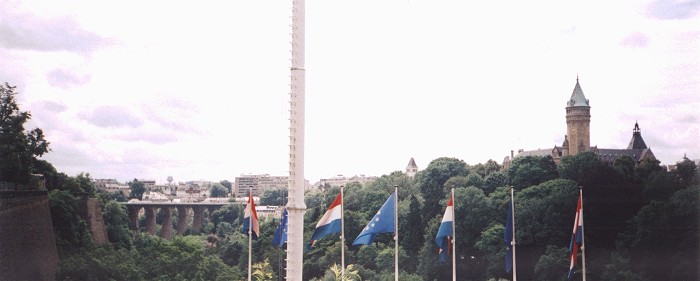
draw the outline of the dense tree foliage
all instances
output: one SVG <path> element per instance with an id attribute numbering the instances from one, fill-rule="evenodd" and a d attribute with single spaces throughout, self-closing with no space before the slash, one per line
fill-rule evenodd
<path id="1" fill-rule="evenodd" d="M 543 182 L 557 178 L 558 176 L 557 168 L 555 163 L 551 156 L 540 157 L 535 156 L 516 157 L 510 164 L 506 172 L 509 184 L 518 190 L 531 186 L 539 184 Z"/>
<path id="2" fill-rule="evenodd" d="M 49 142 L 44 138 L 43 131 L 37 128 L 27 132 L 24 127 L 25 123 L 31 118 L 31 113 L 20 110 L 15 98 L 17 94 L 15 87 L 5 83 L 5 85 L 0 85 L 0 181 L 14 184 L 16 188 L 20 185 L 26 186 L 30 184 L 31 174 L 36 172 L 36 167 L 37 157 L 41 156 L 49 151 Z"/>
<path id="3" fill-rule="evenodd" d="M 564 280 L 568 270 L 568 248 L 579 189 L 583 187 L 587 246 L 586 258 L 588 278 L 600 280 L 697 280 L 700 274 L 696 266 L 700 260 L 700 190 L 697 170 L 667 172 L 652 161 L 632 166 L 624 159 L 610 165 L 601 162 L 589 154 L 584 153 L 573 157 L 565 157 L 558 166 L 550 166 L 551 159 L 528 159 L 515 168 L 490 172 L 480 186 L 473 184 L 484 177 L 474 168 L 455 158 L 440 158 L 414 180 L 398 172 L 383 176 L 371 184 L 352 183 L 345 186 L 345 246 L 338 235 L 330 235 L 317 242 L 304 253 L 304 278 L 310 280 L 339 280 L 340 248 L 345 247 L 349 280 L 393 280 L 393 241 L 391 233 L 377 235 L 372 245 L 352 247 L 352 241 L 386 200 L 395 187 L 399 185 L 400 280 L 451 280 L 450 262 L 440 263 L 435 237 L 451 188 L 455 188 L 455 207 L 457 271 L 460 280 L 509 279 L 509 274 L 504 271 L 505 253 L 503 234 L 510 193 L 508 183 L 521 185 L 514 193 L 518 276 L 525 280 Z M 239 232 L 244 205 L 232 204 L 213 211 L 208 218 L 204 233 L 187 232 L 189 236 L 177 236 L 171 241 L 141 233 L 133 237 L 127 227 L 126 210 L 107 194 L 100 194 L 105 222 L 111 244 L 108 248 L 93 245 L 85 223 L 76 213 L 77 196 L 91 190 L 88 174 L 81 174 L 73 178 L 61 179 L 62 186 L 51 192 L 52 214 L 61 252 L 61 268 L 57 280 L 241 280 L 247 274 L 247 237 Z M 259 280 L 280 280 L 284 278 L 284 249 L 273 246 L 271 240 L 279 221 L 273 218 L 261 218 L 261 236 L 253 245 L 254 271 Z M 323 190 L 309 190 L 306 195 L 305 242 L 309 239 L 317 222 L 340 191 L 339 187 L 327 187 Z M 279 200 L 281 192 L 269 192 L 269 201 Z M 574 280 L 580 279 L 580 262 Z M 511 169 L 518 180 L 508 177 Z M 429 206 L 427 197 L 437 201 Z M 428 192 L 441 192 L 440 198 Z"/>
<path id="4" fill-rule="evenodd" d="M 136 179 L 132 180 L 134 181 L 128 183 L 130 190 L 129 198 L 133 198 L 141 200 L 143 198 L 143 194 L 147 191 L 146 190 L 144 183 L 139 181 Z"/>
<path id="5" fill-rule="evenodd" d="M 265 189 L 262 193 L 260 197 L 260 205 L 281 206 L 286 205 L 288 194 L 287 188 L 271 188 L 269 189 Z"/>
<path id="6" fill-rule="evenodd" d="M 228 197 L 229 194 L 229 190 L 223 185 L 219 183 L 214 183 L 210 188 L 210 196 L 213 197 Z"/>
<path id="7" fill-rule="evenodd" d="M 338 235 L 330 235 L 318 241 L 304 253 L 304 279 L 309 280 L 339 280 L 340 251 L 345 248 L 348 280 L 393 280 L 394 243 L 392 234 L 378 234 L 371 245 L 353 246 L 352 241 L 398 186 L 398 202 L 400 280 L 451 280 L 450 262 L 440 262 L 435 238 L 451 188 L 455 190 L 454 210 L 456 231 L 454 252 L 459 280 L 482 280 L 510 278 L 504 270 L 505 250 L 503 235 L 510 197 L 510 186 L 515 189 L 515 213 L 518 277 L 524 280 L 564 280 L 568 270 L 569 241 L 579 193 L 583 193 L 586 250 L 587 276 L 592 280 L 700 280 L 700 179 L 697 166 L 691 161 L 679 162 L 675 170 L 669 172 L 654 159 L 637 163 L 630 157 L 620 157 L 611 164 L 601 162 L 594 153 L 581 153 L 575 156 L 564 157 L 558 165 L 551 157 L 517 157 L 505 168 L 492 161 L 470 166 L 460 159 L 444 157 L 434 160 L 413 179 L 398 171 L 382 176 L 369 184 L 351 183 L 344 187 L 345 245 Z M 118 202 L 127 198 L 96 191 L 89 174 L 83 173 L 73 177 L 60 173 L 47 161 L 35 159 L 48 151 L 48 143 L 39 129 L 24 133 L 23 124 L 30 118 L 29 112 L 20 112 L 14 98 L 14 87 L 2 86 L 0 161 L 0 180 L 29 185 L 30 173 L 44 174 L 49 195 L 50 211 L 60 259 L 57 280 L 243 280 L 247 269 L 248 238 L 239 232 L 243 215 L 243 204 L 231 204 L 209 212 L 202 231 L 190 230 L 169 240 L 129 230 L 126 207 Z M 271 240 L 279 222 L 277 218 L 260 216 L 260 238 L 252 243 L 253 269 L 256 280 L 284 280 L 285 249 L 272 246 Z M 319 219 L 340 191 L 340 187 L 327 186 L 319 190 L 309 190 L 305 196 L 304 240 L 308 241 Z M 100 247 L 93 243 L 86 221 L 80 215 L 81 199 L 98 196 L 110 244 Z M 264 205 L 285 205 L 286 189 L 266 191 L 261 198 Z M 130 198 L 141 198 L 145 190 L 143 183 L 135 180 L 130 183 Z M 230 182 L 216 183 L 223 192 L 228 192 Z M 580 280 L 581 268 L 578 264 L 574 280 Z M 161 223 L 167 213 L 163 212 L 156 219 Z"/>

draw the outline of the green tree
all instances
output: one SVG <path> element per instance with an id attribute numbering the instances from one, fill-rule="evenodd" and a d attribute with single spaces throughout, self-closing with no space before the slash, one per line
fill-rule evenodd
<path id="1" fill-rule="evenodd" d="M 482 189 L 487 195 L 495 191 L 497 187 L 502 187 L 507 185 L 507 179 L 505 175 L 503 173 L 499 172 L 494 172 L 490 174 L 484 179 L 483 189 L 482 187 Z"/>
<path id="2" fill-rule="evenodd" d="M 383 175 L 377 179 L 373 181 L 366 184 L 366 189 L 377 189 L 384 190 L 390 193 L 393 193 L 395 187 L 398 186 L 398 192 L 399 200 L 407 199 L 410 195 L 419 193 L 419 191 L 416 187 L 413 178 L 409 177 L 404 173 L 400 171 L 395 171 L 387 175 Z"/>
<path id="3" fill-rule="evenodd" d="M 213 197 L 228 197 L 228 193 L 229 193 L 228 189 L 226 187 L 219 183 L 214 183 L 210 188 L 210 196 Z"/>
<path id="4" fill-rule="evenodd" d="M 700 188 L 692 187 L 676 191 L 668 201 L 653 201 L 648 205 L 642 208 L 631 221 L 632 229 L 621 241 L 625 248 L 631 251 L 635 266 L 635 270 L 642 272 L 652 280 L 696 280 L 700 279 L 700 273 L 697 269 L 697 263 L 700 259 L 700 206 Z"/>
<path id="5" fill-rule="evenodd" d="M 637 165 L 635 167 L 634 172 L 635 178 L 637 182 L 642 182 L 646 180 L 648 176 L 655 172 L 663 170 L 660 165 L 660 161 L 655 159 L 647 158 L 642 161 Z"/>
<path id="6" fill-rule="evenodd" d="M 483 178 L 485 178 L 489 175 L 493 173 L 497 172 L 501 170 L 502 166 L 500 165 L 495 161 L 491 159 L 490 159 L 485 163 L 480 163 L 475 165 L 471 167 L 471 171 L 479 175 Z"/>
<path id="7" fill-rule="evenodd" d="M 505 228 L 503 224 L 494 224 L 482 231 L 482 232 L 475 244 L 475 248 L 485 254 L 485 260 L 487 264 L 486 271 L 486 275 L 487 279 L 496 279 L 504 277 L 507 277 L 504 270 L 505 264 L 504 259 L 506 252 L 506 247 L 504 244 L 503 240 Z"/>
<path id="8" fill-rule="evenodd" d="M 634 181 L 634 172 L 636 164 L 635 160 L 629 156 L 623 156 L 616 159 L 613 163 L 613 168 L 628 182 Z"/>
<path id="9" fill-rule="evenodd" d="M 697 166 L 694 161 L 688 160 L 685 156 L 683 161 L 677 163 L 676 168 L 673 172 L 679 180 L 680 184 L 684 186 L 688 186 L 693 180 L 698 175 Z"/>
<path id="10" fill-rule="evenodd" d="M 560 177 L 566 179 L 570 179 L 587 188 L 592 185 L 601 183 L 602 182 L 613 182 L 617 181 L 614 177 L 617 173 L 611 173 L 610 168 L 603 163 L 595 153 L 591 152 L 583 152 L 572 156 L 566 156 L 562 158 L 560 163 L 557 167 Z"/>
<path id="11" fill-rule="evenodd" d="M 25 133 L 24 125 L 31 117 L 31 113 L 24 111 L 20 111 L 15 99 L 15 87 L 5 83 L 5 85 L 0 85 L 0 181 L 4 181 L 14 183 L 16 188 L 20 185 L 28 185 L 30 180 L 30 175 L 35 172 L 34 166 L 37 157 L 41 156 L 49 151 L 49 142 L 45 140 L 42 129 L 37 128 Z"/>
<path id="12" fill-rule="evenodd" d="M 407 269 L 411 272 L 414 272 L 418 265 L 418 258 L 419 260 L 418 252 L 423 243 L 424 228 L 419 200 L 412 194 L 409 201 L 409 207 L 408 212 L 404 212 L 408 215 L 403 216 L 399 213 L 399 224 L 401 227 L 401 235 L 399 236 L 400 244 L 407 250 L 407 254 L 411 257 L 403 267 Z"/>
<path id="13" fill-rule="evenodd" d="M 230 193 L 232 192 L 232 188 L 233 184 L 227 180 L 221 180 L 223 181 L 218 182 L 222 185 L 227 189 L 228 193 Z"/>
<path id="14" fill-rule="evenodd" d="M 332 274 L 333 279 L 329 281 L 358 281 L 363 279 L 359 276 L 359 271 L 355 267 L 355 265 L 351 264 L 347 265 L 343 273 L 340 266 L 336 263 L 334 263 L 329 270 Z M 328 280 L 325 277 L 324 280 Z"/>
<path id="15" fill-rule="evenodd" d="M 518 190 L 545 182 L 549 180 L 556 179 L 558 176 L 557 168 L 551 156 L 539 157 L 541 156 L 526 156 L 522 157 L 516 157 L 509 166 L 506 172 L 509 184 Z"/>
<path id="16" fill-rule="evenodd" d="M 288 188 L 271 188 L 269 189 L 265 189 L 262 193 L 260 197 L 260 205 L 281 206 L 286 205 L 288 194 Z"/>
<path id="17" fill-rule="evenodd" d="M 78 214 L 79 199 L 73 195 L 69 191 L 59 190 L 54 190 L 49 193 L 49 203 L 52 221 L 53 226 L 59 252 L 82 247 L 92 243 L 87 224 Z"/>
<path id="18" fill-rule="evenodd" d="M 143 195 L 146 190 L 144 183 L 139 181 L 136 179 L 132 180 L 134 181 L 128 183 L 130 187 L 131 192 L 130 190 L 129 198 L 135 198 L 141 200 L 142 200 L 143 196 Z"/>
<path id="19" fill-rule="evenodd" d="M 108 201 L 103 208 L 103 218 L 105 225 L 108 238 L 111 243 L 114 243 L 117 248 L 131 248 L 132 242 L 132 234 L 128 227 L 129 219 L 125 206 L 113 201 Z"/>
<path id="20" fill-rule="evenodd" d="M 535 280 L 564 280 L 569 268 L 569 252 L 567 248 L 563 246 L 547 245 L 545 252 L 539 259 L 534 269 L 535 275 Z"/>
<path id="21" fill-rule="evenodd" d="M 466 176 L 469 172 L 465 162 L 456 158 L 441 157 L 432 161 L 425 170 L 420 171 L 416 176 L 416 182 L 424 199 L 424 219 L 429 220 L 438 215 L 440 211 L 439 202 L 444 199 L 447 191 L 452 186 L 446 187 L 445 184 L 450 178 L 457 176 Z"/>
<path id="22" fill-rule="evenodd" d="M 251 274 L 254 280 L 259 281 L 266 281 L 273 280 L 273 272 L 268 259 L 266 259 L 262 262 L 258 263 L 252 265 L 252 272 Z"/>

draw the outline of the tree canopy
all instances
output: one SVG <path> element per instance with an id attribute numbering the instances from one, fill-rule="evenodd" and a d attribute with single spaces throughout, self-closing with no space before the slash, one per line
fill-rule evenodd
<path id="1" fill-rule="evenodd" d="M 41 156 L 49 151 L 49 143 L 44 137 L 43 131 L 39 127 L 29 131 L 25 131 L 24 125 L 31 117 L 31 113 L 26 111 L 20 111 L 19 107 L 15 99 L 17 94 L 16 87 L 5 83 L 5 85 L 0 85 L 0 181 L 10 182 L 16 185 L 29 185 L 31 174 L 35 172 L 35 167 L 36 157 Z"/>

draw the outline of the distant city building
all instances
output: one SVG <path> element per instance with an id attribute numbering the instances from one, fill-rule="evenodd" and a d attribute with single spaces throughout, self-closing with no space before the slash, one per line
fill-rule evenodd
<path id="1" fill-rule="evenodd" d="M 265 189 L 284 189 L 288 188 L 289 176 L 271 176 L 268 174 L 263 174 L 255 175 L 249 174 L 247 175 L 243 174 L 235 179 L 233 187 L 233 192 L 236 197 L 244 197 L 248 196 L 249 192 L 252 192 L 253 196 L 260 196 Z M 305 181 L 305 189 L 308 189 L 309 185 L 308 181 Z"/>
<path id="2" fill-rule="evenodd" d="M 352 182 L 358 182 L 364 185 L 365 184 L 374 181 L 379 177 L 373 176 L 366 176 L 363 174 L 360 175 L 356 175 L 351 177 L 346 177 L 342 175 L 338 175 L 330 178 L 324 178 L 320 179 L 318 183 L 315 184 L 315 187 L 322 188 L 326 186 L 333 187 L 337 187 L 344 186 Z"/>
<path id="3" fill-rule="evenodd" d="M 407 175 L 412 178 L 413 178 L 418 171 L 418 166 L 417 166 L 413 157 L 411 157 L 405 171 L 406 175 Z"/>
<path id="4" fill-rule="evenodd" d="M 634 125 L 632 138 L 626 149 L 617 149 L 599 148 L 596 146 L 590 147 L 590 121 L 591 117 L 589 100 L 585 98 L 577 77 L 576 84 L 569 100 L 567 103 L 566 111 L 567 133 L 561 146 L 555 146 L 550 149 L 544 149 L 527 151 L 520 149 L 517 154 L 511 153 L 510 157 L 505 157 L 503 166 L 506 167 L 515 157 L 530 156 L 551 156 L 557 164 L 560 162 L 562 157 L 575 155 L 581 152 L 585 152 L 589 151 L 595 153 L 604 163 L 612 163 L 618 158 L 624 156 L 628 156 L 632 158 L 638 163 L 648 159 L 656 159 L 653 153 L 643 140 L 641 134 L 641 130 L 637 122 Z"/>
<path id="5" fill-rule="evenodd" d="M 682 158 L 675 163 L 677 164 L 673 164 L 667 165 L 668 172 L 676 170 L 678 165 L 682 164 L 686 162 L 693 162 L 697 165 L 695 166 L 700 166 L 700 159 L 696 159 L 692 160 L 687 157 L 688 156 L 684 154 L 683 158 Z M 700 169 L 698 169 L 699 174 L 700 173 Z"/>
<path id="6" fill-rule="evenodd" d="M 120 183 L 115 179 L 95 179 L 94 178 L 93 183 L 94 184 L 96 189 L 105 191 L 111 193 L 117 192 L 121 192 L 126 195 L 130 193 L 130 189 L 129 185 Z"/>
<path id="7" fill-rule="evenodd" d="M 150 190 L 154 189 L 156 182 L 155 180 L 151 179 L 137 179 L 138 182 L 142 182 L 143 183 L 146 190 Z"/>
<path id="8" fill-rule="evenodd" d="M 198 181 L 188 181 L 185 183 L 189 186 L 195 186 L 201 188 L 208 189 L 212 186 L 213 182 L 209 181 L 200 180 Z"/>

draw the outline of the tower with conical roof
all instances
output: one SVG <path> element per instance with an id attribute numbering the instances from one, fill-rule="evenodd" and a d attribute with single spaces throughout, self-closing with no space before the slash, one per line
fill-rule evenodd
<path id="1" fill-rule="evenodd" d="M 417 166 L 413 157 L 411 157 L 408 164 L 406 168 L 406 174 L 410 177 L 414 177 L 415 175 L 418 171 L 418 166 Z"/>
<path id="2" fill-rule="evenodd" d="M 633 132 L 633 136 L 627 148 L 628 149 L 646 149 L 648 148 L 641 136 L 641 130 L 637 122 L 636 121 L 634 127 Z"/>
<path id="3" fill-rule="evenodd" d="M 590 148 L 590 109 L 589 100 L 585 98 L 577 76 L 576 84 L 570 99 L 567 103 L 566 112 L 568 151 L 567 155 L 575 155 L 581 152 L 588 151 Z"/>

